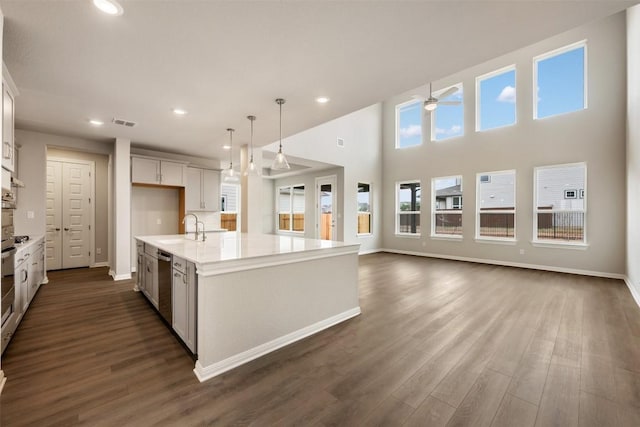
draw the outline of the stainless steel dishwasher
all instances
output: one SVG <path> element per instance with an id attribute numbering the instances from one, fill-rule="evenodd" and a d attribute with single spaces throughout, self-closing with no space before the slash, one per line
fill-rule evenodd
<path id="1" fill-rule="evenodd" d="M 172 325 L 172 268 L 171 264 L 172 258 L 171 254 L 158 249 L 157 253 L 158 265 L 158 309 L 162 317 L 167 321 L 169 325 Z"/>

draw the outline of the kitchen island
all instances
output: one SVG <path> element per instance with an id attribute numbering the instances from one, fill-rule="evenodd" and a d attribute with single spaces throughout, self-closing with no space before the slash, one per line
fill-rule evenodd
<path id="1" fill-rule="evenodd" d="M 263 355 L 360 314 L 358 295 L 358 244 L 347 244 L 339 242 L 309 239 L 287 235 L 247 234 L 228 232 L 209 234 L 206 241 L 196 241 L 181 235 L 159 236 L 137 236 L 138 244 L 157 248 L 194 265 L 197 279 L 196 309 L 197 355 L 194 372 L 201 382 Z"/>

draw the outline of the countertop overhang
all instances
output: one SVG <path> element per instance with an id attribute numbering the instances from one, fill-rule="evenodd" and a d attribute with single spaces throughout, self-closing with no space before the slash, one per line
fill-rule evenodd
<path id="1" fill-rule="evenodd" d="M 256 234 L 233 232 L 209 233 L 205 241 L 197 241 L 184 235 L 166 235 L 138 236 L 134 238 L 195 263 L 198 275 L 205 276 L 224 274 L 231 272 L 330 257 L 353 253 L 358 253 L 360 245 L 334 241 L 311 239 L 288 235 Z"/>

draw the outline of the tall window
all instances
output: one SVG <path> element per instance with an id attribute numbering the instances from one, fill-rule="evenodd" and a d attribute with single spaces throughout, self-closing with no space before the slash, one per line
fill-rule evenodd
<path id="1" fill-rule="evenodd" d="M 371 197 L 370 184 L 364 183 L 358 183 L 357 201 L 358 205 L 358 216 L 357 235 L 366 235 L 371 234 Z"/>
<path id="2" fill-rule="evenodd" d="M 422 101 L 411 101 L 396 106 L 396 148 L 405 148 L 420 145 L 422 142 Z"/>
<path id="3" fill-rule="evenodd" d="M 534 58 L 534 79 L 538 96 L 534 98 L 534 118 L 539 119 L 570 112 L 586 109 L 586 40 L 578 43 L 553 51 Z"/>
<path id="4" fill-rule="evenodd" d="M 477 175 L 477 200 L 476 237 L 483 239 L 510 240 L 515 239 L 515 181 L 516 175 L 514 170 L 507 171 L 483 173 Z"/>
<path id="5" fill-rule="evenodd" d="M 283 231 L 304 232 L 305 198 L 305 192 L 304 185 L 280 187 L 278 193 L 278 230 Z"/>
<path id="6" fill-rule="evenodd" d="M 434 96 L 441 101 L 433 112 L 431 112 L 432 122 L 432 132 L 431 139 L 435 141 L 439 141 L 464 135 L 464 116 L 463 93 L 463 85 L 460 83 L 455 86 L 458 90 L 445 98 L 438 98 L 439 94 L 445 92 L 449 87 L 434 93 Z M 447 105 L 446 102 L 455 101 L 457 105 Z"/>
<path id="7" fill-rule="evenodd" d="M 462 210 L 463 206 L 462 181 L 462 176 L 434 178 L 432 181 L 432 213 L 433 217 L 432 224 L 432 236 L 439 236 L 462 237 Z"/>
<path id="8" fill-rule="evenodd" d="M 534 225 L 535 240 L 556 243 L 585 243 L 586 183 L 586 163 L 580 163 L 535 168 L 535 183 L 536 187 Z"/>
<path id="9" fill-rule="evenodd" d="M 226 229 L 229 231 L 237 231 L 237 219 L 239 195 L 239 186 L 231 184 L 221 184 L 221 214 L 220 216 L 221 228 Z"/>
<path id="10" fill-rule="evenodd" d="M 512 125 L 516 123 L 516 88 L 515 81 L 516 73 L 514 65 L 476 78 L 476 131 L 482 131 Z"/>
<path id="11" fill-rule="evenodd" d="M 396 217 L 396 234 L 420 235 L 421 186 L 420 181 L 410 181 L 408 182 L 401 182 L 397 184 Z"/>

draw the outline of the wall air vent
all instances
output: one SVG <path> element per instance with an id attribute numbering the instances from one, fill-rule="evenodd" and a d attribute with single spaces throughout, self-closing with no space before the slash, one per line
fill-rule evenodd
<path id="1" fill-rule="evenodd" d="M 344 139 L 342 138 L 337 138 L 337 146 L 343 148 L 344 146 Z"/>
<path id="2" fill-rule="evenodd" d="M 132 127 L 136 126 L 137 123 L 132 121 L 122 120 L 124 119 L 113 118 L 112 121 L 114 124 L 128 127 Z"/>

